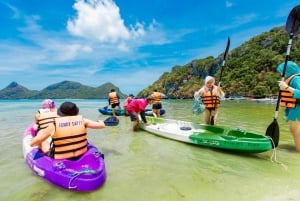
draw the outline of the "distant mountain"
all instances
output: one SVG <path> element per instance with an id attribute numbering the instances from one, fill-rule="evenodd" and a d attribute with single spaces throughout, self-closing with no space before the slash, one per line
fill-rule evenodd
<path id="1" fill-rule="evenodd" d="M 12 82 L 5 88 L 0 91 L 0 99 L 29 99 L 34 96 L 38 93 L 38 91 L 32 90 L 30 90 L 19 84 L 15 82 Z"/>
<path id="2" fill-rule="evenodd" d="M 77 82 L 67 81 L 62 81 L 64 82 L 57 83 L 49 86 L 45 88 L 40 91 L 34 90 L 30 90 L 19 84 L 15 82 L 10 83 L 6 88 L 0 90 L 0 99 L 42 99 L 46 98 L 55 99 L 100 99 L 107 98 L 110 91 L 113 87 L 117 91 L 120 98 L 125 98 L 128 96 L 121 92 L 118 87 L 117 87 L 111 83 L 106 83 L 98 87 L 92 87 L 83 85 Z"/>

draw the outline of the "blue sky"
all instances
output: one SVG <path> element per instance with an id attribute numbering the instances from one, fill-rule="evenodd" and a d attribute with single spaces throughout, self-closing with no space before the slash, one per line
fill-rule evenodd
<path id="1" fill-rule="evenodd" d="M 226 46 L 228 36 L 231 40 L 231 50 L 259 34 L 275 27 L 285 25 L 287 17 L 292 8 L 300 3 L 296 0 L 213 0 L 209 1 L 191 0 L 180 1 L 172 0 L 153 0 L 149 1 L 137 0 L 47 0 L 19 0 L 9 1 L 0 0 L 0 21 L 2 27 L 0 33 L 0 68 L 1 74 L 0 89 L 4 88 L 14 81 L 32 90 L 40 90 L 52 84 L 67 80 L 79 82 L 85 85 L 96 87 L 109 81 L 119 87 L 122 92 L 135 94 L 153 83 L 165 72 L 170 72 L 173 66 L 186 64 L 194 59 L 200 59 L 209 56 L 217 56 L 223 52 Z"/>

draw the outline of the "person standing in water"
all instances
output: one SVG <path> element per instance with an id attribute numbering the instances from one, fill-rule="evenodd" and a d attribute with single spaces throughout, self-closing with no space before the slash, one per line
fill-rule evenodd
<path id="1" fill-rule="evenodd" d="M 204 86 L 194 93 L 194 97 L 196 98 L 201 97 L 204 105 L 205 109 L 203 113 L 204 123 L 207 124 L 211 124 L 216 125 L 219 113 L 220 101 L 221 99 L 225 97 L 225 93 L 224 92 L 220 86 L 221 83 L 219 82 L 217 87 L 215 84 L 215 78 L 211 76 L 207 76 L 205 79 L 205 82 Z M 213 118 L 213 122 L 211 122 L 211 118 Z"/>
<path id="2" fill-rule="evenodd" d="M 286 80 L 284 81 L 279 81 L 279 84 L 281 96 L 281 106 L 285 108 L 285 117 L 289 125 L 289 128 L 291 133 L 293 137 L 297 152 L 300 152 L 300 68 L 295 62 L 289 61 L 288 62 L 286 68 L 285 74 Z M 282 75 L 284 67 L 284 63 L 282 63 L 277 67 L 277 71 L 281 73 Z"/>
<path id="3" fill-rule="evenodd" d="M 155 89 L 152 93 L 151 95 L 154 99 L 154 101 L 152 105 L 152 110 L 154 118 L 155 117 L 160 117 L 160 111 L 162 108 L 162 104 L 161 99 L 166 97 L 166 95 L 160 92 L 159 92 Z"/>
<path id="4" fill-rule="evenodd" d="M 121 109 L 120 104 L 120 98 L 115 90 L 116 89 L 111 89 L 110 94 L 109 92 L 108 99 L 109 105 L 111 105 L 112 111 L 112 115 L 115 116 L 116 116 L 115 108 L 118 107 L 120 109 Z"/>

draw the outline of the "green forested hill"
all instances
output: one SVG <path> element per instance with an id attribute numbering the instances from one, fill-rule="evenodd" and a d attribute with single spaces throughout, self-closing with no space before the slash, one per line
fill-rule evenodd
<path id="1" fill-rule="evenodd" d="M 40 91 L 30 90 L 19 84 L 15 82 L 13 82 L 6 87 L 0 91 L 0 99 L 41 99 L 45 98 L 58 99 L 70 99 L 68 98 L 75 99 L 100 99 L 107 98 L 110 91 L 113 87 L 117 91 L 120 98 L 124 98 L 128 96 L 124 94 L 119 90 L 119 88 L 115 86 L 111 83 L 106 83 L 98 87 L 91 87 L 83 85 L 77 82 L 67 81 L 62 81 L 64 82 L 57 83 L 49 86 Z"/>
<path id="2" fill-rule="evenodd" d="M 277 81 L 280 80 L 280 74 L 276 72 L 276 67 L 285 60 L 286 50 L 289 36 L 283 27 L 278 27 L 254 37 L 240 46 L 234 49 L 230 49 L 228 59 L 223 70 L 222 79 L 222 84 L 227 96 L 236 95 L 258 97 L 274 95 L 278 93 L 278 88 Z M 138 96 L 145 96 L 155 89 L 166 94 L 170 98 L 192 98 L 195 91 L 199 89 L 203 85 L 205 76 L 210 75 L 215 76 L 217 83 L 220 78 L 220 68 L 223 56 L 221 53 L 217 58 L 211 57 L 196 59 L 182 66 L 174 66 L 170 72 L 166 72 L 156 81 L 151 85 L 139 93 Z M 293 41 L 290 57 L 295 62 L 300 64 L 300 41 L 295 37 Z M 235 39 L 231 37 L 231 42 Z"/>

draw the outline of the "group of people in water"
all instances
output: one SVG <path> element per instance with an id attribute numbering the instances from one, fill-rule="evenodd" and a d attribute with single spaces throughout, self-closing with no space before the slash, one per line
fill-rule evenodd
<path id="1" fill-rule="evenodd" d="M 103 120 L 93 121 L 85 118 L 79 114 L 79 109 L 75 103 L 71 102 L 63 102 L 57 110 L 54 100 L 47 99 L 42 102 L 42 105 L 35 116 L 35 123 L 34 128 L 37 134 L 32 138 L 30 146 L 39 146 L 43 152 L 56 159 L 74 158 L 79 157 L 87 151 L 87 128 L 98 129 L 106 128 Z M 280 88 L 281 98 L 281 104 L 285 109 L 285 116 L 290 128 L 296 147 L 296 151 L 300 153 L 300 67 L 295 63 L 291 61 L 278 65 L 277 70 L 281 74 L 285 71 L 286 80 L 278 82 Z M 203 113 L 204 123 L 216 125 L 219 113 L 220 100 L 226 96 L 219 82 L 216 86 L 214 76 L 206 76 L 204 86 L 194 93 L 195 98 L 201 97 L 205 108 Z M 166 96 L 155 89 L 152 94 L 145 98 L 134 99 L 134 95 L 130 94 L 124 102 L 124 107 L 127 117 L 128 115 L 133 123 L 133 131 L 137 131 L 141 119 L 147 125 L 149 125 L 145 117 L 144 111 L 148 105 L 152 105 L 152 108 L 154 117 L 160 117 L 160 110 L 162 107 L 161 99 Z M 114 108 L 120 107 L 120 98 L 113 88 L 108 96 L 109 102 L 113 112 L 113 116 L 116 116 Z M 214 116 L 214 122 L 211 122 L 211 116 Z"/>
<path id="2" fill-rule="evenodd" d="M 75 103 L 71 102 L 63 102 L 57 110 L 54 100 L 49 99 L 45 99 L 42 103 L 41 107 L 35 115 L 35 124 L 32 126 L 35 131 L 35 135 L 30 142 L 30 146 L 38 146 L 42 152 L 56 159 L 69 159 L 79 157 L 87 151 L 87 128 L 98 129 L 106 128 L 103 120 L 93 121 L 85 118 L 79 114 L 79 109 Z M 140 119 L 147 125 L 149 125 L 145 117 L 144 111 L 148 105 L 157 104 L 153 109 L 153 116 L 159 116 L 156 112 L 160 112 L 162 105 L 160 101 L 164 96 L 155 90 L 151 95 L 146 98 L 134 99 L 134 95 L 130 94 L 124 102 L 124 107 L 133 124 L 133 130 L 137 131 Z M 118 95 L 113 88 L 109 94 L 109 103 L 112 108 L 120 107 L 120 101 Z"/>
<path id="3" fill-rule="evenodd" d="M 161 99 L 166 98 L 166 95 L 160 92 L 159 92 L 155 89 L 147 98 L 143 98 L 135 99 L 133 94 L 129 94 L 129 96 L 125 99 L 124 104 L 125 115 L 130 117 L 130 118 L 133 123 L 133 129 L 135 132 L 138 128 L 139 122 L 139 117 L 141 117 L 141 120 L 147 125 L 148 125 L 147 120 L 146 120 L 144 111 L 148 105 L 152 105 L 152 112 L 154 117 L 160 117 L 160 111 L 162 107 Z M 121 109 L 120 104 L 120 98 L 115 90 L 116 89 L 111 89 L 110 93 L 108 95 L 108 102 L 111 107 L 113 116 L 116 116 L 116 112 L 115 109 L 117 106 L 120 110 Z"/>
<path id="4" fill-rule="evenodd" d="M 151 95 L 150 95 L 145 99 L 151 99 L 153 100 L 152 107 L 153 116 L 156 117 L 160 117 L 160 111 L 162 108 L 162 106 L 161 99 L 166 98 L 166 95 L 162 93 L 157 91 L 157 89 L 154 89 Z M 111 89 L 110 93 L 108 95 L 108 102 L 111 107 L 113 116 L 117 116 L 115 108 L 117 107 L 120 109 L 121 109 L 120 102 L 120 98 L 115 89 Z M 128 112 L 127 107 L 130 103 L 131 103 L 134 98 L 134 96 L 133 94 L 129 94 L 129 96 L 125 99 L 123 107 L 124 107 L 125 115 L 128 116 L 129 114 L 130 108 Z"/>

